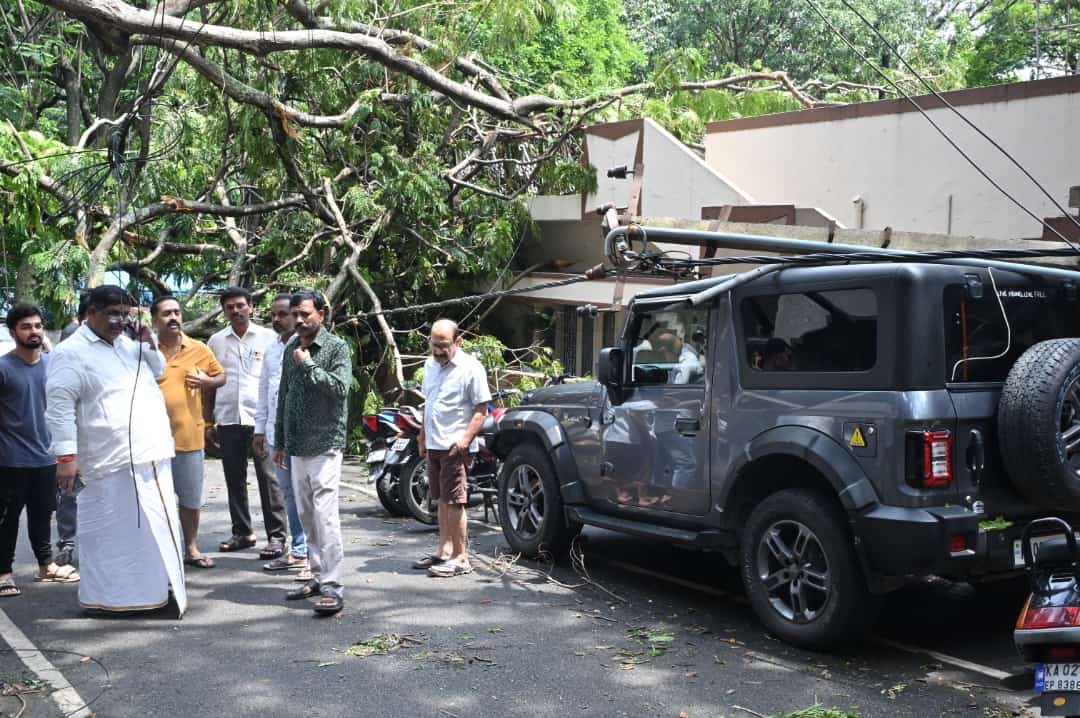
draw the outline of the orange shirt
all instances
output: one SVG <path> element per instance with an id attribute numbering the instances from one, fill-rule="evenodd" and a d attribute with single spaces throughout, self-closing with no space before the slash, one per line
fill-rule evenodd
<path id="1" fill-rule="evenodd" d="M 165 373 L 157 380 L 164 397 L 174 439 L 176 451 L 194 451 L 203 449 L 205 444 L 204 433 L 205 423 L 203 419 L 201 390 L 188 388 L 185 383 L 185 377 L 199 368 L 211 377 L 221 374 L 225 371 L 205 343 L 183 335 L 179 349 L 173 355 L 165 346 L 159 347 L 167 360 Z"/>

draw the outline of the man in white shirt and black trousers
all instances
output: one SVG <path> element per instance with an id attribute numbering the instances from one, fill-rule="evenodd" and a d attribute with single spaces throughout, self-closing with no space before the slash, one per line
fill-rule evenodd
<path id="1" fill-rule="evenodd" d="M 253 308 L 251 292 L 241 287 L 231 287 L 221 292 L 220 303 L 229 324 L 209 338 L 208 345 L 226 372 L 226 384 L 205 396 L 204 411 L 213 415 L 207 422 L 207 440 L 220 446 L 227 489 L 233 536 L 218 546 L 225 553 L 255 546 L 247 492 L 247 469 L 249 456 L 254 459 L 262 511 L 268 542 L 258 556 L 266 561 L 284 555 L 286 532 L 284 499 L 277 481 L 272 459 L 269 455 L 255 456 L 252 451 L 260 378 L 268 350 L 277 339 L 276 332 L 251 322 Z"/>

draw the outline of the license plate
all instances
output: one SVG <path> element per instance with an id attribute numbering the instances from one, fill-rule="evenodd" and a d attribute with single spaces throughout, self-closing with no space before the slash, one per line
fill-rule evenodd
<path id="1" fill-rule="evenodd" d="M 398 452 L 404 451 L 409 445 L 410 439 L 406 438 L 400 438 L 395 440 L 391 447 L 392 450 Z"/>
<path id="2" fill-rule="evenodd" d="M 1022 552 L 1022 541 L 1019 539 L 1013 541 L 1013 567 L 1023 567 L 1024 563 Z M 1040 544 L 1052 538 L 1063 536 L 1061 533 L 1031 538 L 1031 542 L 1033 549 Z M 1080 540 L 1080 533 L 1076 534 L 1078 540 Z"/>
<path id="3" fill-rule="evenodd" d="M 1035 672 L 1035 684 L 1034 691 L 1039 692 L 1057 692 L 1080 691 L 1080 663 L 1056 663 L 1054 664 L 1037 664 Z"/>
<path id="4" fill-rule="evenodd" d="M 386 449 L 380 449 L 373 451 L 369 452 L 366 459 L 366 463 L 376 463 L 381 462 L 385 459 Z"/>

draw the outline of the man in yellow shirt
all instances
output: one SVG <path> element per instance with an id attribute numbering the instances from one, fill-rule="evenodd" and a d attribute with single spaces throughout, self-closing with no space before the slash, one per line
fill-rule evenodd
<path id="1" fill-rule="evenodd" d="M 160 296 L 151 304 L 151 313 L 158 340 L 158 345 L 166 360 L 166 369 L 158 381 L 165 400 L 175 444 L 175 456 L 172 462 L 174 488 L 180 508 L 180 519 L 185 545 L 185 564 L 200 568 L 213 568 L 214 562 L 202 554 L 196 545 L 203 491 L 204 473 L 205 424 L 203 417 L 202 390 L 221 387 L 226 379 L 224 370 L 206 344 L 183 334 L 181 305 L 174 296 Z"/>

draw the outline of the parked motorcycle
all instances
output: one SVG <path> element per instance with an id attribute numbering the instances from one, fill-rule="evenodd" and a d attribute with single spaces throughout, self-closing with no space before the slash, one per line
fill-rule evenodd
<path id="1" fill-rule="evenodd" d="M 489 444 L 493 438 L 498 419 L 505 413 L 506 407 L 489 405 L 489 412 L 478 434 L 480 446 L 479 450 L 468 473 L 468 485 L 469 507 L 483 502 L 485 510 L 484 520 L 489 521 L 489 513 L 497 517 L 495 498 L 497 494 L 496 482 L 501 462 L 490 449 Z M 419 456 L 417 436 L 413 434 L 399 458 L 399 492 L 401 502 L 409 514 L 419 521 L 429 525 L 437 524 L 437 504 L 431 498 L 425 461 Z M 501 402 L 504 398 L 520 393 L 513 389 L 494 392 L 493 402 Z"/>
<path id="2" fill-rule="evenodd" d="M 393 516 L 407 516 L 407 511 L 400 501 L 396 476 L 386 471 L 386 459 L 390 443 L 396 439 L 402 430 L 397 419 L 401 409 L 395 407 L 383 407 L 375 414 L 365 415 L 362 419 L 362 431 L 369 444 L 369 450 L 366 460 L 368 472 L 368 482 L 375 484 L 377 496 L 384 509 Z"/>
<path id="3" fill-rule="evenodd" d="M 1041 695 L 1041 712 L 1043 716 L 1065 716 L 1080 717 L 1080 585 L 1080 555 L 1075 532 L 1067 522 L 1058 518 L 1043 518 L 1032 522 L 1025 528 L 1021 541 L 1022 554 L 1031 589 L 1031 593 L 1018 618 L 1014 632 L 1014 644 L 1024 660 L 1036 664 L 1034 690 Z"/>

